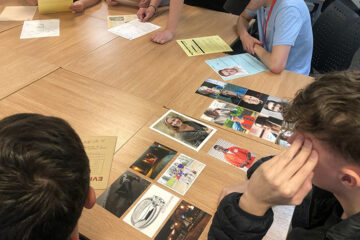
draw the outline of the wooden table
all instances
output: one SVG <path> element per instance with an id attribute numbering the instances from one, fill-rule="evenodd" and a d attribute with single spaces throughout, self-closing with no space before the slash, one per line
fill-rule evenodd
<path id="1" fill-rule="evenodd" d="M 204 61 L 223 56 L 223 53 L 188 58 L 175 41 L 160 46 L 150 41 L 150 34 L 131 41 L 119 37 L 107 31 L 106 15 L 136 14 L 137 8 L 121 6 L 109 8 L 102 2 L 81 14 L 63 13 L 43 15 L 36 14 L 34 19 L 60 19 L 60 37 L 20 40 L 21 22 L 0 22 L 0 118 L 19 112 L 33 112 L 60 117 L 68 121 L 80 135 L 107 135 L 118 136 L 117 146 L 110 176 L 109 187 L 155 140 L 208 165 L 184 197 L 166 189 L 212 215 L 216 210 L 219 193 L 223 187 L 241 182 L 245 179 L 245 173 L 208 155 L 207 151 L 220 137 L 255 153 L 260 157 L 279 153 L 280 147 L 216 126 L 218 131 L 200 151 L 196 152 L 174 141 L 152 131 L 148 127 L 155 121 L 169 108 L 198 119 L 212 100 L 196 94 L 196 90 L 206 78 L 220 79 Z M 236 38 L 234 27 L 238 17 L 231 15 L 189 6 L 185 6 L 183 16 L 179 24 L 176 39 L 215 35 L 219 35 L 230 45 Z M 79 223 L 81 232 L 92 239 L 149 239 L 142 234 L 96 204 L 93 210 L 84 210 Z M 310 78 L 286 71 L 280 75 L 264 73 L 230 81 L 232 83 L 282 98 L 293 97 L 296 91 L 311 81 Z M 165 28 L 169 9 L 165 7 L 159 10 L 158 15 L 151 22 Z M 267 239 L 282 239 L 288 229 L 276 228 L 268 233 Z M 279 225 L 288 225 L 290 214 L 286 210 L 278 219 L 284 222 Z M 0 9 L 11 2 L 10 0 L 1 1 Z M 206 239 L 209 223 L 200 238 Z M 13 5 L 23 5 L 23 0 L 16 0 Z M 104 190 L 97 190 L 98 197 Z"/>
<path id="2" fill-rule="evenodd" d="M 223 130 L 218 130 L 199 152 L 193 150 L 158 133 L 151 130 L 149 126 L 157 120 L 167 110 L 163 108 L 163 112 L 159 112 L 118 151 L 113 159 L 112 169 L 109 180 L 109 186 L 113 182 L 123 173 L 127 170 L 131 171 L 129 167 L 153 142 L 157 142 L 178 151 L 178 153 L 175 158 L 181 153 L 193 158 L 207 165 L 195 181 L 187 193 L 183 196 L 169 189 L 166 190 L 184 200 L 193 204 L 213 216 L 216 210 L 220 193 L 224 186 L 233 185 L 246 179 L 246 173 L 207 154 L 207 153 L 219 138 L 226 140 L 257 154 L 257 159 L 265 156 L 278 154 L 279 150 L 239 135 Z M 80 229 L 83 234 L 92 239 L 112 240 L 113 239 L 151 239 L 140 232 L 135 230 L 126 223 L 122 221 L 131 208 L 126 211 L 120 219 L 98 205 L 95 205 L 93 209 L 84 211 L 80 220 Z M 285 237 L 287 229 L 286 224 L 289 224 L 289 218 L 291 214 L 287 208 L 282 208 L 283 214 L 280 214 L 279 219 L 287 219 L 271 230 L 265 239 L 281 239 Z M 155 184 L 165 169 L 153 180 L 147 178 L 140 174 L 138 175 Z M 200 239 L 207 239 L 207 233 L 211 224 L 208 224 Z M 97 190 L 95 195 L 99 196 L 104 190 Z M 157 183 L 156 183 L 157 186 L 163 186 Z M 275 233 L 279 238 L 275 238 Z"/>

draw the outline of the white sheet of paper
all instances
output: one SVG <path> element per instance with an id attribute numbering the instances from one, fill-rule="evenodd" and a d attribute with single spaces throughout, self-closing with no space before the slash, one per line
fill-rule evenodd
<path id="1" fill-rule="evenodd" d="M 147 34 L 160 28 L 161 27 L 148 22 L 142 23 L 137 19 L 115 27 L 108 30 L 109 31 L 115 34 L 130 40 L 140 37 Z"/>
<path id="2" fill-rule="evenodd" d="M 52 37 L 59 36 L 60 34 L 60 23 L 59 19 L 53 19 L 49 20 L 40 20 L 28 21 L 24 21 L 24 23 L 21 34 L 20 39 L 38 38 L 45 37 Z"/>
<path id="3" fill-rule="evenodd" d="M 0 21 L 17 21 L 32 20 L 35 13 L 37 9 L 37 6 L 9 6 L 4 8 L 0 15 Z"/>

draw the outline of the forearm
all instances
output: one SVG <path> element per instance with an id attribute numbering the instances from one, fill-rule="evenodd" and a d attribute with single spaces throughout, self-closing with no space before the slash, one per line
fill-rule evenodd
<path id="1" fill-rule="evenodd" d="M 155 7 L 157 9 L 161 2 L 161 0 L 151 0 L 149 5 L 150 7 L 150 5 Z"/>
<path id="2" fill-rule="evenodd" d="M 259 45 L 255 45 L 254 50 L 255 53 L 264 64 L 268 67 L 270 71 L 276 74 L 280 73 L 285 69 L 289 52 L 290 52 L 290 46 L 276 46 L 272 48 L 272 52 L 271 53 L 266 50 L 261 46 Z"/>
<path id="3" fill-rule="evenodd" d="M 170 2 L 169 15 L 166 30 L 170 31 L 171 33 L 175 34 L 176 29 L 180 18 L 184 2 L 184 0 L 171 0 Z"/>
<path id="4" fill-rule="evenodd" d="M 239 37 L 242 38 L 244 36 L 249 34 L 248 32 L 249 24 L 249 20 L 244 17 L 241 14 L 238 19 L 237 26 L 237 32 Z"/>

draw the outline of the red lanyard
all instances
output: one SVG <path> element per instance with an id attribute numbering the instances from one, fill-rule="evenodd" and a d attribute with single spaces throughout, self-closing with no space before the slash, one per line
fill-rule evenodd
<path id="1" fill-rule="evenodd" d="M 266 41 L 266 37 L 267 25 L 272 12 L 274 6 L 276 2 L 276 0 L 273 0 L 271 7 L 269 11 L 269 14 L 268 14 L 265 26 L 264 27 L 264 22 L 263 25 L 264 41 L 264 42 Z"/>

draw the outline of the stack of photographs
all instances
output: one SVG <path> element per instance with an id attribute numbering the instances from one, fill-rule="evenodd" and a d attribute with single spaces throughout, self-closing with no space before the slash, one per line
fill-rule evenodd
<path id="1" fill-rule="evenodd" d="M 283 119 L 282 112 L 284 104 L 289 102 L 279 98 L 271 96 L 232 84 L 229 84 L 212 79 L 208 79 L 197 89 L 196 93 L 208 97 L 215 99 L 201 117 L 201 118 L 232 129 L 258 137 L 283 146 L 287 146 L 289 144 L 285 141 L 291 133 L 282 129 L 283 123 Z M 220 102 L 216 100 L 220 100 L 225 102 Z"/>

